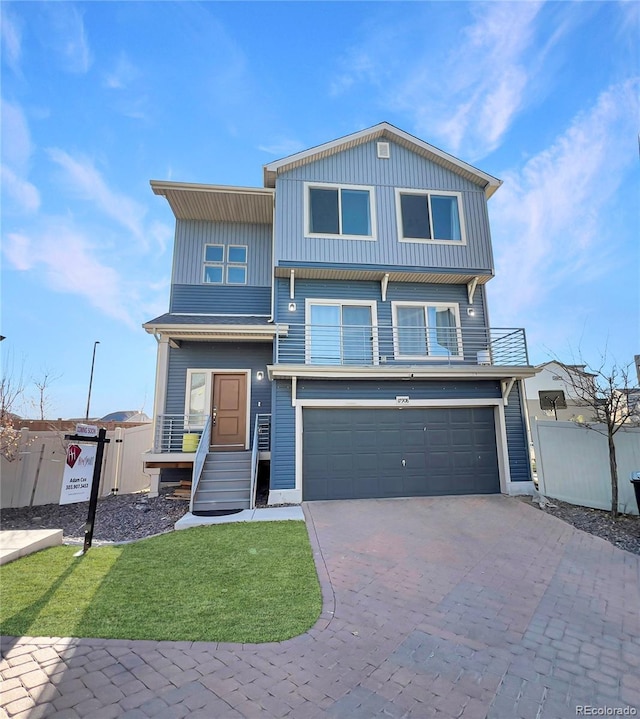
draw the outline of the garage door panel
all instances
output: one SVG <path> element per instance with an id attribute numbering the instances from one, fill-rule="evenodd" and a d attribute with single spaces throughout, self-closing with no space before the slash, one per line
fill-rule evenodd
<path id="1" fill-rule="evenodd" d="M 500 492 L 493 407 L 472 408 L 334 409 L 307 408 L 303 409 L 303 496 L 304 500 L 379 497 L 426 496 L 451 494 L 490 493 Z"/>

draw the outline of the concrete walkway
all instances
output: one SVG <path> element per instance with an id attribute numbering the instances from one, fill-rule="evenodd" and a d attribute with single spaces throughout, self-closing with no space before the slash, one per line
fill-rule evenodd
<path id="1" fill-rule="evenodd" d="M 306 505 L 305 512 L 324 595 L 324 613 L 314 628 L 302 636 L 280 643 L 262 645 L 43 638 L 3 639 L 4 658 L 0 663 L 4 712 L 13 719 L 49 717 L 230 719 L 246 717 L 335 718 L 410 717 L 448 719 L 568 719 L 587 706 L 611 716 L 613 708 L 640 707 L 640 559 L 516 499 L 493 496 L 402 500 L 323 502 Z"/>
<path id="2" fill-rule="evenodd" d="M 59 529 L 46 529 L 44 530 L 4 530 L 0 531 L 0 565 L 5 564 L 14 560 L 43 549 L 62 544 L 63 540 L 63 530 Z"/>

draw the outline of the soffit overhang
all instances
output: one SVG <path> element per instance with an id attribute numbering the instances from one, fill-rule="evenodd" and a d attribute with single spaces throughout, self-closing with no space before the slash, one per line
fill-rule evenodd
<path id="1" fill-rule="evenodd" d="M 361 269 L 332 267 L 328 265 L 317 267 L 300 267 L 292 266 L 279 266 L 275 268 L 275 277 L 289 278 L 293 269 L 296 279 L 334 279 L 346 281 L 381 281 L 387 274 L 389 281 L 404 282 L 450 284 L 464 284 L 474 281 L 477 277 L 477 284 L 485 284 L 493 277 L 492 273 L 480 273 L 475 270 L 464 271 L 430 270 L 384 269 Z"/>
<path id="2" fill-rule="evenodd" d="M 337 139 L 267 164 L 263 167 L 265 187 L 274 188 L 277 175 L 309 163 L 314 162 L 374 140 L 389 140 L 449 170 L 482 187 L 488 200 L 501 185 L 502 181 L 415 137 L 386 122 L 384 122 L 369 128 Z"/>
<path id="3" fill-rule="evenodd" d="M 273 224 L 274 189 L 266 188 L 257 188 L 173 182 L 152 180 L 150 183 L 154 194 L 163 196 L 167 199 L 176 219 L 250 223 L 255 224 Z"/>
<path id="4" fill-rule="evenodd" d="M 142 326 L 147 333 L 154 335 L 157 340 L 165 339 L 171 341 L 246 341 L 255 342 L 260 341 L 273 342 L 275 336 L 285 336 L 288 331 L 288 325 L 250 326 L 243 325 L 215 324 L 206 325 L 200 324 L 159 324 L 147 323 Z"/>

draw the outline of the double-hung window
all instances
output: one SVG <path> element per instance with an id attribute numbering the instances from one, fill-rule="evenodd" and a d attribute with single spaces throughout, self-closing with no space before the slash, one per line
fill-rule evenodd
<path id="1" fill-rule="evenodd" d="M 247 245 L 222 245 L 206 244 L 205 248 L 204 261 L 204 283 L 236 285 L 242 285 L 247 284 Z"/>
<path id="2" fill-rule="evenodd" d="M 397 217 L 400 240 L 406 242 L 426 242 L 460 244 L 466 244 L 465 230 L 462 209 L 461 194 L 454 192 L 431 192 L 420 190 L 401 190 L 396 190 L 396 197 Z"/>
<path id="3" fill-rule="evenodd" d="M 441 303 L 428 303 L 392 302 L 394 331 L 394 352 L 396 359 L 420 359 L 445 357 L 462 359 L 463 355 L 459 313 L 458 306 Z"/>
<path id="4" fill-rule="evenodd" d="M 315 184 L 307 183 L 305 187 L 306 196 L 305 203 L 305 235 L 312 237 L 331 237 L 353 239 L 375 239 L 375 209 L 373 199 L 373 188 L 360 186 Z"/>
<path id="5" fill-rule="evenodd" d="M 356 365 L 365 366 L 376 364 L 378 357 L 376 331 L 376 302 L 365 302 L 330 300 L 308 300 L 306 304 L 307 327 L 306 340 L 306 362 L 310 364 L 333 365 Z"/>

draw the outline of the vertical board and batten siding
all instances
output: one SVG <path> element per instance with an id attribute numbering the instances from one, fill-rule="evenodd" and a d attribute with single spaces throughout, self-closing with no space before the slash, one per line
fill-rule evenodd
<path id="1" fill-rule="evenodd" d="M 186 284 L 198 285 L 203 283 L 204 249 L 206 244 L 247 245 L 247 286 L 270 287 L 272 274 L 271 266 L 272 260 L 272 226 L 267 224 L 259 224 L 182 220 L 177 220 L 176 227 L 172 283 L 177 285 Z"/>
<path id="2" fill-rule="evenodd" d="M 261 315 L 267 317 L 271 315 L 271 287 L 226 286 L 222 285 L 202 284 L 200 285 L 173 285 L 171 289 L 170 313 L 202 314 Z"/>
<path id="3" fill-rule="evenodd" d="M 275 380 L 272 384 L 272 398 L 273 416 L 277 421 L 272 421 L 271 444 L 270 489 L 274 490 L 289 489 L 295 488 L 295 410 L 291 402 L 291 380 Z"/>
<path id="4" fill-rule="evenodd" d="M 391 159 L 378 159 L 376 142 L 373 141 L 283 173 L 277 179 L 276 196 L 275 260 L 280 261 L 388 265 L 479 270 L 493 270 L 493 258 L 486 201 L 483 189 L 458 175 L 391 142 Z M 376 240 L 343 240 L 332 238 L 307 238 L 304 223 L 304 183 L 313 181 L 373 186 L 377 221 Z M 399 243 L 395 188 L 461 191 L 467 244 Z"/>
<path id="5" fill-rule="evenodd" d="M 179 349 L 170 348 L 165 413 L 170 414 L 182 414 L 185 410 L 185 400 L 187 369 L 233 369 L 244 370 L 251 369 L 251 405 L 250 432 L 252 435 L 256 413 L 271 413 L 271 384 L 267 379 L 266 367 L 272 361 L 272 345 L 268 343 L 244 343 L 222 342 L 216 343 L 194 342 L 184 342 Z M 264 379 L 259 382 L 256 378 L 257 370 L 264 371 Z"/>
<path id="6" fill-rule="evenodd" d="M 356 380 L 297 380 L 297 399 L 369 399 L 390 400 L 399 395 L 418 400 L 441 399 L 455 400 L 474 399 L 496 399 L 502 397 L 499 382 L 492 380 L 471 380 L 467 381 L 437 380 L 409 381 Z M 289 489 L 295 487 L 295 415 L 291 403 L 291 382 L 275 381 L 274 386 L 273 410 L 278 418 L 272 440 L 271 489 Z M 511 481 L 515 482 L 531 480 L 526 431 L 519 398 L 519 390 L 517 382 L 512 389 L 505 412 L 507 443 Z"/>
<path id="7" fill-rule="evenodd" d="M 527 435 L 526 423 L 521 400 L 521 380 L 515 382 L 508 397 L 508 403 L 504 408 L 511 481 L 513 482 L 532 481 L 528 436 Z"/>

